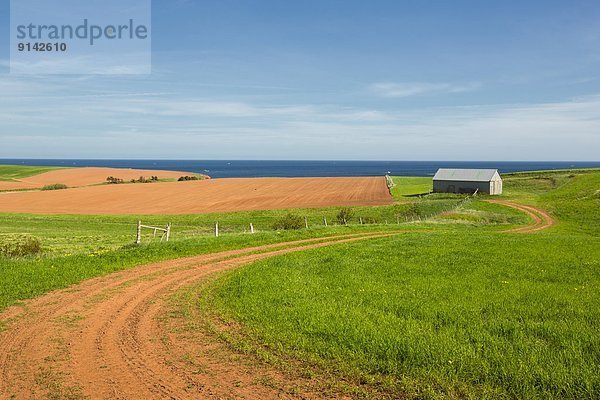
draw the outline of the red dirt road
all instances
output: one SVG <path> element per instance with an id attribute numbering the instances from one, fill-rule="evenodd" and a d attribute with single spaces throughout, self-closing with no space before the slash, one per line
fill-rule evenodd
<path id="1" fill-rule="evenodd" d="M 141 176 L 148 177 L 157 176 L 161 179 L 176 179 L 182 176 L 193 175 L 188 172 L 153 170 L 143 170 L 115 168 L 84 167 L 82 168 L 68 168 L 51 171 L 25 178 L 17 179 L 17 182 L 8 182 L 0 181 L 0 190 L 7 190 L 30 189 L 40 188 L 46 185 L 61 183 L 71 187 L 86 186 L 105 183 L 107 177 L 112 176 L 126 180 L 137 179 Z"/>
<path id="2" fill-rule="evenodd" d="M 197 181 L 110 185 L 94 186 L 51 191 L 0 193 L 0 212 L 59 214 L 192 214 L 234 211 L 336 206 L 364 206 L 393 204 L 384 177 L 365 177 L 345 178 L 282 178 L 222 179 Z"/>
<path id="3" fill-rule="evenodd" d="M 0 398 L 5 399 L 89 398 L 94 399 L 190 399 L 223 398 L 265 399 L 278 398 L 322 398 L 318 384 L 307 378 L 291 377 L 260 365 L 224 349 L 213 337 L 202 336 L 201 330 L 191 339 L 187 333 L 164 328 L 169 325 L 170 295 L 205 278 L 210 274 L 281 254 L 339 243 L 400 234 L 373 232 L 276 244 L 199 256 L 147 265 L 89 280 L 64 290 L 55 291 L 7 310 L 0 315 Z"/>
<path id="4" fill-rule="evenodd" d="M 503 200 L 486 200 L 490 203 L 499 204 L 516 209 L 525 213 L 532 218 L 533 222 L 531 224 L 514 228 L 504 231 L 504 232 L 527 233 L 537 232 L 538 231 L 549 228 L 555 224 L 555 220 L 545 211 L 534 207 Z"/>

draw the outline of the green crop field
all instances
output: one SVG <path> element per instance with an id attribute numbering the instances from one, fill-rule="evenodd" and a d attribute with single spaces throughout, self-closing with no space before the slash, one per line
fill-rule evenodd
<path id="1" fill-rule="evenodd" d="M 4 165 L 0 165 L 0 181 L 14 181 L 15 179 L 19 179 L 28 177 L 57 169 L 61 169 L 61 167 L 50 167 L 26 166 Z"/>
<path id="2" fill-rule="evenodd" d="M 481 228 L 481 219 L 517 217 L 503 206 L 475 201 L 432 219 L 430 228 L 449 220 L 463 224 L 463 229 L 418 232 L 290 254 L 265 260 L 222 275 L 207 290 L 206 285 L 190 290 L 186 298 L 213 318 L 238 322 L 222 326 L 239 326 L 225 335 L 235 346 L 267 354 L 266 359 L 300 360 L 319 371 L 342 377 L 379 396 L 418 398 L 485 398 L 594 399 L 600 397 L 600 234 L 600 173 L 557 172 L 506 176 L 506 198 L 524 201 L 549 210 L 559 220 L 557 225 L 545 231 L 528 234 L 510 234 Z"/>

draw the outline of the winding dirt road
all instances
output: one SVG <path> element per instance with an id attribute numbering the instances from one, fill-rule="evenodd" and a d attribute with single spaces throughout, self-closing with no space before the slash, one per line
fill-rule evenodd
<path id="1" fill-rule="evenodd" d="M 276 255 L 335 244 L 398 234 L 373 232 L 283 243 L 197 256 L 147 265 L 89 280 L 64 290 L 55 291 L 6 310 L 0 316 L 0 399 L 88 398 L 93 399 L 183 399 L 228 398 L 264 399 L 271 398 L 320 398 L 319 392 L 298 388 L 298 380 L 289 380 L 279 372 L 267 371 L 220 350 L 214 340 L 198 338 L 186 342 L 185 337 L 164 329 L 164 319 L 168 317 L 168 299 L 176 291 L 199 281 L 210 274 Z"/>
<path id="2" fill-rule="evenodd" d="M 504 232 L 525 233 L 531 233 L 546 229 L 554 225 L 555 221 L 546 211 L 530 206 L 505 200 L 485 200 L 490 203 L 498 204 L 513 208 L 525 213 L 533 219 L 532 224 L 521 226 L 504 231 Z"/>

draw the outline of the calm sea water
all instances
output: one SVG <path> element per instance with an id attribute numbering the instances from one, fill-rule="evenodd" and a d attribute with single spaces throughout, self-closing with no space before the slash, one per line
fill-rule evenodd
<path id="1" fill-rule="evenodd" d="M 217 160 L 95 160 L 24 159 L 0 159 L 0 164 L 11 164 L 37 166 L 61 166 L 82 167 L 87 166 L 174 170 L 207 174 L 214 178 L 243 177 L 310 177 L 333 176 L 376 176 L 388 174 L 393 175 L 416 176 L 432 176 L 438 168 L 497 168 L 502 173 L 523 171 L 600 167 L 600 162 L 508 162 L 504 161 L 492 162 L 423 161 L 265 161 L 233 160 L 229 161 Z"/>

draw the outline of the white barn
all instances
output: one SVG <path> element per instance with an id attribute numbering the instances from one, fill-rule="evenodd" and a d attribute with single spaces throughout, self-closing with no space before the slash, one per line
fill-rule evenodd
<path id="1" fill-rule="evenodd" d="M 433 192 L 444 193 L 469 193 L 480 192 L 494 195 L 498 195 L 502 194 L 502 180 L 497 169 L 448 169 L 442 168 L 438 170 L 433 179 Z"/>

